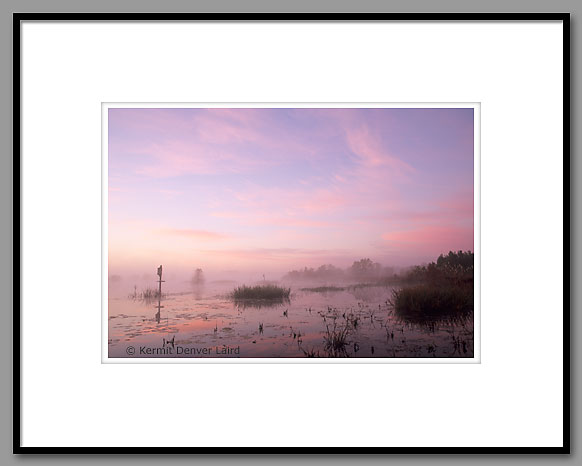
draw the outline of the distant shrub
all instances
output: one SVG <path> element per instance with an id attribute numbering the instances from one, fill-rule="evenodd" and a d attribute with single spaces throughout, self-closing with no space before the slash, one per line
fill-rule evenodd
<path id="1" fill-rule="evenodd" d="M 440 255 L 436 262 L 432 262 L 426 266 L 415 266 L 402 277 L 401 281 L 411 283 L 450 284 L 454 284 L 458 285 L 469 284 L 472 286 L 474 273 L 474 253 L 469 251 L 466 252 L 462 251 L 454 252 L 450 251 L 447 255 Z"/>
<path id="2" fill-rule="evenodd" d="M 197 268 L 194 273 L 191 280 L 194 285 L 201 285 L 205 283 L 205 279 L 203 271 L 201 268 Z"/>
<path id="3" fill-rule="evenodd" d="M 358 261 L 355 261 L 352 265 L 348 270 L 348 274 L 353 278 L 360 280 L 365 279 L 379 278 L 382 272 L 382 267 L 379 263 L 373 262 L 370 258 L 365 258 Z"/>
<path id="4" fill-rule="evenodd" d="M 330 264 L 326 264 L 317 268 L 317 269 L 304 267 L 304 269 L 289 271 L 283 278 L 284 280 L 293 281 L 322 281 L 327 280 L 331 281 L 344 280 L 345 272 L 341 269 Z"/>

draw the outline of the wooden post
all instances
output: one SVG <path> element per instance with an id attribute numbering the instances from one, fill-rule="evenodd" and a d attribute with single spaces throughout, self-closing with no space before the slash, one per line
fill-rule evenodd
<path id="1" fill-rule="evenodd" d="M 161 286 L 162 282 L 165 282 L 162 279 L 162 265 L 160 265 L 157 270 L 157 274 L 159 277 L 159 282 L 158 280 L 159 286 L 159 296 L 161 299 Z"/>
<path id="2" fill-rule="evenodd" d="M 162 265 L 160 265 L 157 270 L 157 274 L 159 277 L 158 283 L 159 283 L 158 306 L 154 306 L 157 308 L 156 319 L 159 324 L 161 308 L 165 307 L 161 305 L 161 297 L 162 293 L 161 290 L 161 286 L 162 282 L 164 282 L 162 279 Z"/>

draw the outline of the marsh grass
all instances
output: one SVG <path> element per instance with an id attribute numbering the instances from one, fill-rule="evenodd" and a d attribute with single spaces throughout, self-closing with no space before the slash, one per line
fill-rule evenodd
<path id="1" fill-rule="evenodd" d="M 162 296 L 159 290 L 160 289 L 152 288 L 146 288 L 140 295 L 141 299 L 157 299 Z"/>
<path id="2" fill-rule="evenodd" d="M 360 283 L 343 286 L 325 286 L 301 288 L 301 291 L 304 291 L 320 293 L 330 292 L 347 291 L 351 291 L 366 288 L 376 287 L 383 286 L 388 286 L 383 282 L 372 282 L 368 283 Z"/>
<path id="3" fill-rule="evenodd" d="M 318 349 L 317 352 L 314 348 L 306 350 L 307 349 L 301 348 L 301 350 L 307 358 L 313 358 L 317 357 L 317 358 L 321 357 Z"/>
<path id="4" fill-rule="evenodd" d="M 159 288 L 151 288 L 149 287 L 138 293 L 136 288 L 134 288 L 134 293 L 130 294 L 129 297 L 134 300 L 139 300 L 144 301 L 149 303 L 154 301 L 165 297 L 166 295 L 163 293 L 160 294 Z"/>
<path id="5" fill-rule="evenodd" d="M 324 349 L 329 357 L 346 357 L 348 348 L 352 343 L 349 338 L 356 335 L 361 319 L 355 314 L 350 312 L 343 314 L 341 318 L 338 316 L 331 316 L 333 323 L 332 327 L 326 323 L 326 330 L 323 336 L 324 344 Z M 354 342 L 354 351 L 357 352 L 359 348 L 358 344 Z M 324 316 L 324 322 L 326 322 L 327 317 Z M 343 318 L 343 323 L 338 323 L 338 319 L 340 322 Z"/>
<path id="6" fill-rule="evenodd" d="M 291 291 L 290 288 L 286 288 L 270 284 L 264 285 L 248 286 L 244 285 L 236 288 L 231 294 L 231 297 L 236 300 L 248 299 L 253 300 L 258 300 L 265 299 L 263 300 L 276 299 L 288 299 Z"/>
<path id="7" fill-rule="evenodd" d="M 366 288 L 376 287 L 387 286 L 384 282 L 380 281 L 376 282 L 362 283 L 353 284 L 346 288 L 353 290 L 356 290 Z"/>
<path id="8" fill-rule="evenodd" d="M 320 293 L 331 292 L 344 291 L 345 289 L 344 287 L 328 286 L 319 286 L 321 287 L 307 288 L 301 288 L 301 291 L 305 291 L 312 292 Z"/>
<path id="9" fill-rule="evenodd" d="M 418 322 L 423 323 L 432 321 L 453 320 L 469 316 L 473 310 L 473 286 L 443 285 L 420 284 L 393 290 L 392 297 L 389 301 L 393 307 L 397 316 L 409 322 Z"/>
<path id="10" fill-rule="evenodd" d="M 248 286 L 245 285 L 238 287 L 230 293 L 229 297 L 234 300 L 235 304 L 239 307 L 243 308 L 258 308 L 271 307 L 290 303 L 290 288 L 285 288 L 271 284 L 264 285 Z"/>
<path id="11" fill-rule="evenodd" d="M 338 326 L 334 319 L 333 327 L 331 329 L 326 324 L 326 332 L 324 336 L 324 349 L 331 357 L 336 357 L 345 355 L 349 344 L 348 338 L 351 332 L 351 328 L 348 320 L 344 325 Z"/>

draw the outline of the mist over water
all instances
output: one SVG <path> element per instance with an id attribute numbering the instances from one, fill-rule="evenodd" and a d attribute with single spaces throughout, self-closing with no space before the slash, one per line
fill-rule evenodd
<path id="1" fill-rule="evenodd" d="M 157 265 L 148 273 L 128 272 L 124 275 L 112 273 L 108 279 L 109 295 L 109 356 L 127 358 L 222 357 L 258 358 L 344 357 L 393 358 L 473 357 L 473 320 L 472 313 L 460 319 L 452 315 L 445 318 L 408 321 L 397 314 L 391 302 L 395 285 L 379 284 L 383 277 L 405 272 L 407 268 L 387 268 L 378 265 L 373 273 L 356 276 L 348 270 L 334 267 L 305 268 L 278 274 L 236 271 L 176 270 L 164 266 L 162 296 L 148 295 L 145 291 L 158 289 Z M 241 286 L 264 286 L 268 284 L 291 290 L 288 298 L 274 299 L 237 300 L 232 298 L 232 291 Z"/>

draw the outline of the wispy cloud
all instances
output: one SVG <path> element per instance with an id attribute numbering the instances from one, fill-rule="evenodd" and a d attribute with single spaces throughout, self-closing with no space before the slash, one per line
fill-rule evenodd
<path id="1" fill-rule="evenodd" d="M 350 128 L 346 129 L 346 136 L 347 142 L 354 154 L 358 157 L 358 161 L 364 166 L 370 168 L 378 169 L 382 167 L 388 167 L 394 174 L 402 176 L 416 172 L 411 165 L 389 153 L 388 149 L 381 142 L 378 134 L 374 132 L 367 126 L 361 126 L 357 128 Z"/>
<path id="2" fill-rule="evenodd" d="M 173 229 L 169 228 L 167 229 L 161 229 L 157 231 L 163 235 L 168 235 L 184 237 L 200 241 L 212 241 L 228 239 L 230 238 L 230 236 L 223 234 L 211 231 L 191 229 Z"/>
<path id="3" fill-rule="evenodd" d="M 202 252 L 215 256 L 226 257 L 239 260 L 241 259 L 251 261 L 267 261 L 295 263 L 299 266 L 307 260 L 312 260 L 325 259 L 329 257 L 345 255 L 349 251 L 342 249 L 311 249 L 289 248 L 250 248 L 248 249 L 227 249 L 203 250 Z"/>

